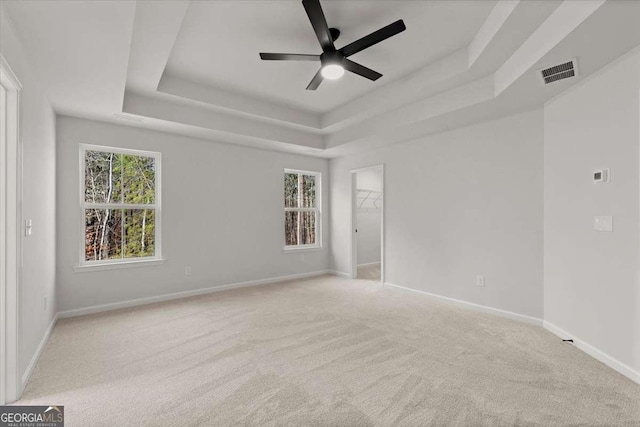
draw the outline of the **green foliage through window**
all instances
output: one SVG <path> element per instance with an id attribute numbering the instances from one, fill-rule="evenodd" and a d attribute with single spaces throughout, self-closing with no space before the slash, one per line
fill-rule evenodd
<path id="1" fill-rule="evenodd" d="M 84 202 L 83 206 L 85 219 L 85 261 L 96 261 L 156 256 L 156 246 L 156 158 L 146 156 L 94 150 L 84 150 Z"/>
<path id="2" fill-rule="evenodd" d="M 285 234 L 285 246 L 314 245 L 318 244 L 317 237 L 317 222 L 319 211 L 317 203 L 316 190 L 317 187 L 316 182 L 320 175 L 315 173 L 293 172 L 285 171 L 284 178 Z"/>

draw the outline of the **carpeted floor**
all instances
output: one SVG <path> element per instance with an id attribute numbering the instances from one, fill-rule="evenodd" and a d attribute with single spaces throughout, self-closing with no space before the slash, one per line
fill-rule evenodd
<path id="1" fill-rule="evenodd" d="M 363 266 L 359 266 L 357 269 L 357 277 L 358 279 L 375 281 L 380 282 L 381 280 L 381 264 L 379 263 L 377 264 L 371 264 Z"/>
<path id="2" fill-rule="evenodd" d="M 18 404 L 65 405 L 66 426 L 222 426 L 227 425 L 402 426 L 578 426 L 640 426 L 640 386 L 541 328 L 454 306 L 403 290 L 382 288 L 379 283 L 327 277 L 234 290 L 186 299 L 59 321 Z"/>

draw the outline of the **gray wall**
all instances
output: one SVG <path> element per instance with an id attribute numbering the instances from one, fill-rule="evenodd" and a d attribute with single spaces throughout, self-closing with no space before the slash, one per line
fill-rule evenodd
<path id="1" fill-rule="evenodd" d="M 56 198 L 55 187 L 56 174 L 55 169 L 55 116 L 47 100 L 40 76 L 35 74 L 35 70 L 6 18 L 0 1 L 0 51 L 20 81 L 23 87 L 20 93 L 21 117 L 20 135 L 23 146 L 23 217 L 33 219 L 33 235 L 23 239 L 23 259 L 22 280 L 19 292 L 20 306 L 20 315 L 19 370 L 22 378 L 56 313 L 55 288 L 55 203 Z M 43 302 L 47 295 L 47 305 Z"/>
<path id="2" fill-rule="evenodd" d="M 542 318 L 543 172 L 543 112 L 538 110 L 356 155 L 331 160 L 331 216 L 332 268 L 346 274 L 349 270 L 349 170 L 385 163 L 385 281 L 399 285 L 535 317 Z M 486 275 L 486 287 L 475 286 L 476 275 Z"/>
<path id="3" fill-rule="evenodd" d="M 640 85 L 640 54 L 637 50 L 620 59 L 545 105 L 545 244 L 545 279 L 544 294 L 545 321 L 550 323 L 636 370 L 640 371 L 640 292 L 638 278 L 639 207 L 640 121 L 639 95 Z M 613 233 L 593 231 L 593 223 L 595 215 L 613 215 L 614 229 Z M 605 167 L 611 168 L 611 183 L 595 185 L 592 181 L 592 171 Z"/>
<path id="4" fill-rule="evenodd" d="M 324 246 L 322 250 L 299 253 L 284 253 L 283 170 L 289 168 L 317 171 L 323 174 L 323 210 L 327 208 L 328 160 L 218 143 L 143 129 L 59 116 L 57 124 L 58 163 L 58 293 L 61 311 L 247 281 L 327 270 L 328 266 L 328 215 L 323 215 Z M 80 143 L 158 151 L 162 153 L 162 249 L 166 261 L 164 265 L 104 271 L 75 273 L 73 267 L 79 263 L 79 177 L 78 168 Z M 185 266 L 192 266 L 192 275 L 188 277 L 184 274 Z"/>

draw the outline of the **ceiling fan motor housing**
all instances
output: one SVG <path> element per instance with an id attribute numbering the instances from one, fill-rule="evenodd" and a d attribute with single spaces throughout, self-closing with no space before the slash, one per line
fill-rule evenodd
<path id="1" fill-rule="evenodd" d="M 332 38 L 334 42 L 339 38 L 340 34 L 340 30 L 332 27 L 333 28 L 329 28 L 329 31 Z"/>
<path id="2" fill-rule="evenodd" d="M 321 63 L 323 67 L 329 65 L 335 64 L 336 65 L 344 66 L 344 62 L 345 58 L 342 52 L 336 51 L 325 52 L 321 54 L 320 59 Z"/>

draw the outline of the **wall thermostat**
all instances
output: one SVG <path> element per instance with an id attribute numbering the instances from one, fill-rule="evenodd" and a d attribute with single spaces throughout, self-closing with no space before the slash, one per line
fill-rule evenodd
<path id="1" fill-rule="evenodd" d="M 610 178 L 610 171 L 607 167 L 606 169 L 602 169 L 594 171 L 593 175 L 593 179 L 594 183 L 608 183 Z"/>

